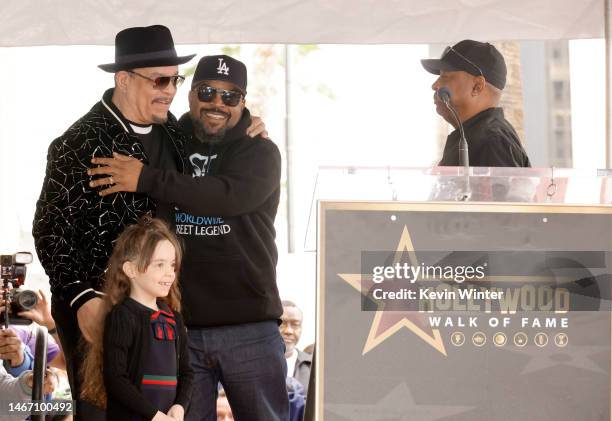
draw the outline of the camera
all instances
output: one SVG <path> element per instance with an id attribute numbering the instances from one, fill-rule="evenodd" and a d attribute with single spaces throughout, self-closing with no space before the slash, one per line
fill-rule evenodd
<path id="1" fill-rule="evenodd" d="M 32 262 L 32 254 L 28 252 L 19 252 L 12 255 L 0 255 L 0 281 L 2 281 L 2 303 L 5 307 L 5 311 L 0 314 L 0 323 L 3 323 L 7 328 L 9 324 L 30 324 L 31 320 L 16 316 L 20 312 L 30 310 L 38 304 L 38 296 L 32 291 L 19 289 L 25 281 L 26 275 L 26 265 Z"/>
<path id="2" fill-rule="evenodd" d="M 34 292 L 30 290 L 25 290 L 17 289 L 12 291 L 11 309 L 11 313 L 16 314 L 23 311 L 27 311 L 35 308 L 38 303 L 38 297 Z"/>

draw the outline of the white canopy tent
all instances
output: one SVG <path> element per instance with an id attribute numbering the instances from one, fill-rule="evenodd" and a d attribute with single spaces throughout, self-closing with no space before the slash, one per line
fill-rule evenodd
<path id="1" fill-rule="evenodd" d="M 604 0 L 334 0 L 185 0 L 170 2 L 152 2 L 148 0 L 107 0 L 3 0 L 0 12 L 0 46 L 67 45 L 113 45 L 116 32 L 126 27 L 162 23 L 170 27 L 177 43 L 187 44 L 208 43 L 284 43 L 293 44 L 310 43 L 353 44 L 447 43 L 466 38 L 496 40 L 561 39 L 600 38 L 604 36 Z"/>
<path id="2" fill-rule="evenodd" d="M 113 45 L 115 33 L 127 27 L 161 23 L 171 28 L 176 44 L 280 43 L 293 44 L 370 44 L 451 43 L 467 38 L 486 40 L 529 40 L 601 38 L 608 34 L 604 11 L 611 11 L 610 0 L 327 0 L 220 0 L 157 2 L 146 0 L 2 0 L 0 8 L 0 47 L 13 47 L 59 45 Z M 606 131 L 609 146 L 612 119 L 608 118 Z M 612 167 L 612 148 L 607 147 L 608 167 Z M 35 99 L 45 106 L 53 103 L 44 97 Z M 16 141 L 3 133 L 0 126 L 0 132 L 7 144 Z M 12 159 L 7 152 L 6 162 Z M 25 167 L 28 162 L 17 162 Z M 54 64 L 46 61 L 42 66 Z M 608 82 L 607 99 L 610 91 Z M 608 42 L 607 51 L 612 47 Z"/>
<path id="3" fill-rule="evenodd" d="M 514 40 L 603 38 L 611 40 L 612 0 L 313 0 L 223 0 L 159 2 L 136 0 L 125 1 L 67 0 L 4 0 L 0 12 L 0 47 L 54 45 L 114 45 L 114 34 L 126 27 L 162 23 L 170 27 L 177 44 L 231 43 L 346 44 L 452 43 L 462 39 Z M 612 45 L 606 42 L 606 167 L 612 168 L 612 102 L 611 75 Z"/>

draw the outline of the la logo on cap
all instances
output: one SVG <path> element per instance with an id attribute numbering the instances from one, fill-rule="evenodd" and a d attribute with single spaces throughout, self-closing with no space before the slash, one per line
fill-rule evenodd
<path id="1" fill-rule="evenodd" d="M 222 58 L 218 58 L 219 62 L 219 66 L 217 69 L 217 73 L 220 74 L 224 74 L 228 76 L 229 76 L 229 68 Z"/>

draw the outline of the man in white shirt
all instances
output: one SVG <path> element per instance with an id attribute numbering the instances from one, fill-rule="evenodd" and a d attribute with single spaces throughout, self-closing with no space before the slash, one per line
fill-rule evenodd
<path id="1" fill-rule="evenodd" d="M 292 377 L 298 381 L 304 388 L 304 397 L 307 393 L 311 366 L 312 364 L 312 356 L 299 350 L 297 346 L 302 333 L 303 314 L 300 308 L 292 301 L 282 300 L 283 309 L 282 322 L 280 326 L 280 331 L 286 346 L 285 356 L 287 360 L 288 376 Z"/>

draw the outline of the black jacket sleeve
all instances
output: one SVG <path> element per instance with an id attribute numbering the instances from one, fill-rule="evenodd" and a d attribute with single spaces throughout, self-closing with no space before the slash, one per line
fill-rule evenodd
<path id="1" fill-rule="evenodd" d="M 176 172 L 144 166 L 139 179 L 137 192 L 145 193 L 157 200 L 173 204 L 190 213 L 201 215 L 235 216 L 251 212 L 260 207 L 279 186 L 281 173 L 281 159 L 279 150 L 273 142 L 259 138 L 251 139 L 240 150 L 230 151 L 223 157 L 224 167 L 222 174 L 197 177 Z"/>
<path id="2" fill-rule="evenodd" d="M 187 342 L 187 332 L 180 314 L 175 313 L 179 330 L 178 336 L 179 340 L 178 359 L 179 357 L 178 372 L 178 380 L 175 403 L 181 405 L 186 411 L 189 404 L 192 392 L 194 374 L 190 363 Z"/>
<path id="3" fill-rule="evenodd" d="M 530 167 L 530 163 L 526 156 L 519 147 L 511 140 L 507 138 L 501 133 L 493 132 L 483 144 L 480 150 L 476 161 L 488 167 Z"/>
<path id="4" fill-rule="evenodd" d="M 113 400 L 119 403 L 129 410 L 142 416 L 146 419 L 152 419 L 158 411 L 156 407 L 143 397 L 140 391 L 130 380 L 128 369 L 128 351 L 136 336 L 136 326 L 137 320 L 130 316 L 127 310 L 115 307 L 107 316 L 104 329 L 104 341 L 103 345 L 104 353 L 103 369 L 105 386 L 108 400 Z"/>
<path id="5" fill-rule="evenodd" d="M 48 151 L 46 173 L 39 198 L 37 202 L 32 234 L 35 240 L 35 247 L 39 258 L 50 280 L 51 292 L 69 303 L 75 311 L 84 303 L 97 295 L 91 284 L 82 271 L 86 266 L 82 254 L 82 249 L 78 245 L 78 234 L 75 228 L 79 225 L 79 219 L 83 217 L 82 213 L 91 192 L 87 186 L 88 180 L 86 172 L 89 163 L 79 156 L 78 150 L 73 146 L 79 143 L 77 130 L 72 128 L 61 137 L 52 142 Z"/>

